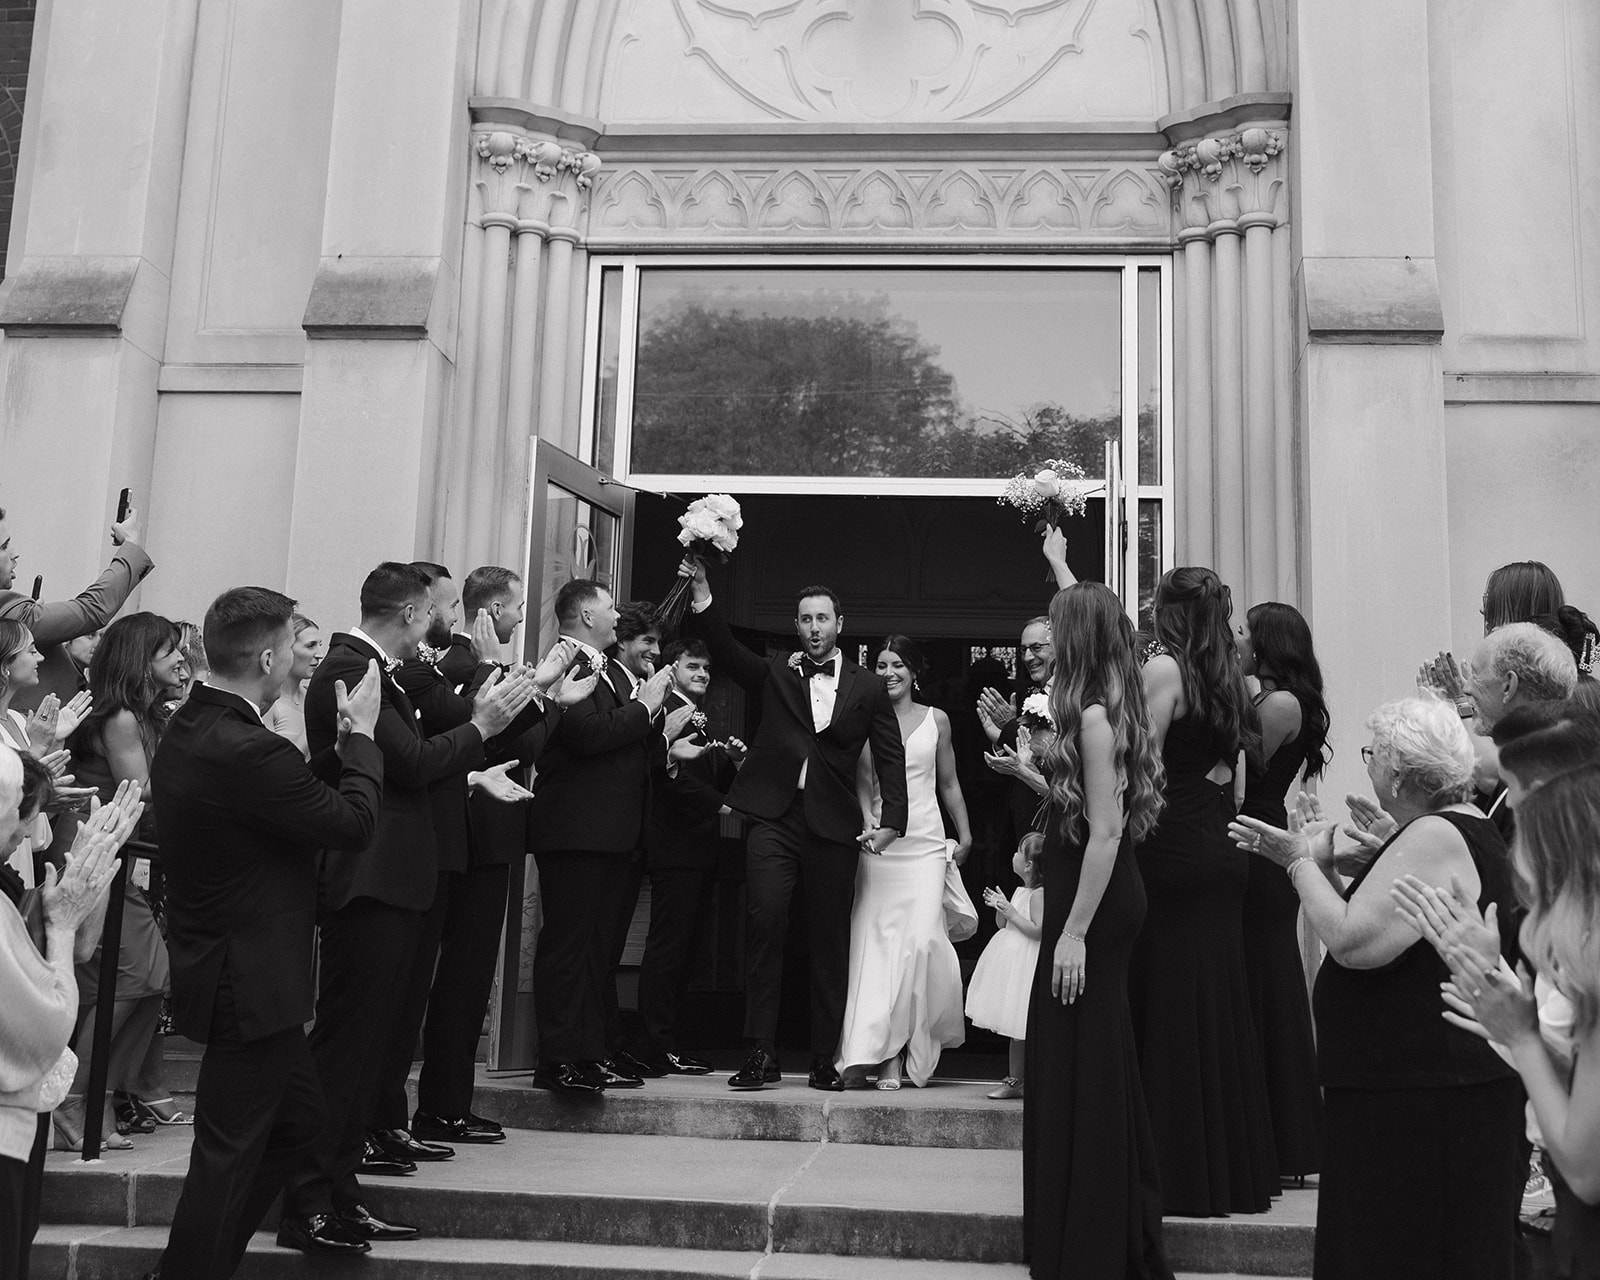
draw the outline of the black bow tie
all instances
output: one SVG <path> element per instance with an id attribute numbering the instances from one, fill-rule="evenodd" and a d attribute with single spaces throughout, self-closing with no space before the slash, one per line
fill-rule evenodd
<path id="1" fill-rule="evenodd" d="M 799 668 L 803 678 L 808 681 L 812 678 L 820 676 L 831 679 L 835 673 L 833 660 L 818 663 L 802 657 Z"/>

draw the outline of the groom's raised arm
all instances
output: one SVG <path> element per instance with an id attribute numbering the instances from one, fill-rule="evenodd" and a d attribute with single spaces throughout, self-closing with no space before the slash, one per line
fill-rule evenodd
<path id="1" fill-rule="evenodd" d="M 881 802 L 880 826 L 905 834 L 908 821 L 908 793 L 905 769 L 904 745 L 897 716 L 882 680 L 874 680 L 869 737 L 873 766 L 877 773 Z"/>

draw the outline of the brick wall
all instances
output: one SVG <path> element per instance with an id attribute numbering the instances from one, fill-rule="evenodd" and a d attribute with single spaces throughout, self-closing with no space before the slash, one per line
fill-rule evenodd
<path id="1" fill-rule="evenodd" d="M 11 3 L 0 7 L 0 278 L 5 274 L 5 257 L 10 231 L 23 117 L 24 102 L 35 16 L 36 0 L 26 3 Z"/>

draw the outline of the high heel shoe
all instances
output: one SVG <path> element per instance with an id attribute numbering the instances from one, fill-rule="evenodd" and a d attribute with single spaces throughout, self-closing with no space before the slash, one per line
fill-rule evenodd
<path id="1" fill-rule="evenodd" d="M 133 1098 L 132 1102 L 135 1112 L 141 1119 L 150 1123 L 152 1127 L 149 1131 L 154 1132 L 154 1126 L 177 1126 L 192 1125 L 194 1121 L 193 1116 L 178 1108 L 171 1097 L 150 1100 Z"/>
<path id="2" fill-rule="evenodd" d="M 881 1065 L 876 1084 L 877 1089 L 883 1091 L 891 1091 L 900 1090 L 902 1083 L 902 1066 L 901 1055 L 897 1055 Z"/>
<path id="3" fill-rule="evenodd" d="M 153 1117 L 143 1114 L 139 1109 L 136 1098 L 122 1092 L 113 1093 L 112 1103 L 116 1132 L 125 1135 L 154 1133 L 159 1125 Z"/>

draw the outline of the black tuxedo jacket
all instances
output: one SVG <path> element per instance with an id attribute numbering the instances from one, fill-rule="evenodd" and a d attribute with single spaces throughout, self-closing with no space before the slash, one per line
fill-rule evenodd
<path id="1" fill-rule="evenodd" d="M 421 911 L 430 907 L 436 891 L 439 857 L 428 788 L 451 775 L 480 767 L 485 757 L 484 743 L 476 728 L 467 722 L 431 737 L 423 733 L 421 714 L 391 674 L 381 679 L 381 708 L 374 736 L 385 760 L 382 805 L 377 832 L 370 846 L 358 857 L 326 859 L 322 868 L 320 910 L 335 911 L 358 897 L 368 897 L 398 908 Z M 332 745 L 336 737 L 336 679 L 353 688 L 365 674 L 369 660 L 384 661 L 373 647 L 348 633 L 334 633 L 323 661 L 309 682 L 305 697 L 306 734 L 313 756 Z M 441 679 L 438 690 L 451 692 Z"/>
<path id="2" fill-rule="evenodd" d="M 209 1037 L 217 988 L 225 977 L 231 988 L 241 1036 L 251 1041 L 308 1021 L 314 1009 L 313 970 L 319 851 L 331 860 L 355 861 L 376 830 L 384 779 L 383 756 L 371 738 L 351 736 L 341 760 L 330 751 L 317 758 L 316 766 L 336 781 L 336 787 L 321 782 L 291 742 L 265 728 L 252 706 L 235 695 L 198 683 L 167 726 L 151 767 L 151 793 L 161 829 L 174 1021 L 180 1033 L 202 1043 Z"/>
<path id="3" fill-rule="evenodd" d="M 738 773 L 724 751 L 716 750 L 676 766 L 676 775 L 670 777 L 665 757 L 657 764 L 652 794 L 651 827 L 646 865 L 651 869 L 683 868 L 710 871 L 716 866 L 719 849 L 719 811 L 728 802 L 727 793 Z M 667 714 L 691 701 L 673 690 L 663 702 L 663 711 Z M 693 737 L 693 730 L 686 730 L 684 736 Z"/>
<path id="4" fill-rule="evenodd" d="M 481 795 L 470 795 L 468 809 L 471 838 L 468 853 L 468 867 L 506 865 L 527 853 L 529 832 L 529 803 L 507 805 Z M 437 665 L 441 673 L 458 693 L 471 698 L 495 667 L 493 663 L 479 663 L 472 653 L 468 638 L 455 635 Z M 530 782 L 530 771 L 560 716 L 559 708 L 551 707 L 541 729 L 519 739 L 514 750 L 509 750 L 500 758 L 520 760 L 521 764 L 510 774 L 526 787 Z"/>
<path id="5" fill-rule="evenodd" d="M 814 728 L 807 682 L 785 657 L 760 657 L 735 640 L 714 601 L 705 611 L 685 614 L 684 631 L 704 639 L 716 667 L 732 676 L 749 693 L 761 699 L 761 717 L 748 756 L 730 790 L 728 801 L 731 808 L 761 819 L 782 817 L 793 801 L 803 762 L 808 767 L 803 809 L 811 831 L 829 841 L 852 843 L 862 832 L 863 820 L 856 789 L 856 769 L 863 747 L 870 742 L 882 794 L 882 826 L 905 832 L 908 810 L 903 744 L 898 722 L 883 681 L 842 656 L 833 719 L 819 734 Z"/>
<path id="6" fill-rule="evenodd" d="M 418 712 L 423 734 L 430 737 L 447 733 L 470 722 L 475 692 L 482 681 L 473 681 L 480 667 L 463 641 L 472 670 L 458 692 L 457 683 L 438 665 L 418 659 L 404 660 L 395 678 Z M 440 872 L 464 872 L 472 862 L 472 831 L 469 813 L 469 789 L 466 770 L 460 770 L 432 783 L 429 789 Z M 540 749 L 559 712 L 552 706 L 548 709 L 534 701 L 502 733 L 484 743 L 486 765 L 521 758 L 514 748 L 526 738 L 533 741 L 532 751 Z M 526 805 L 509 806 L 487 798 L 480 798 L 484 804 L 521 809 Z M 495 668 L 484 664 L 483 676 Z"/>
<path id="7" fill-rule="evenodd" d="M 652 763 L 666 749 L 658 727 L 644 704 L 618 694 L 609 681 L 631 691 L 632 680 L 615 661 L 610 661 L 589 698 L 565 710 L 539 761 L 530 818 L 534 842 L 542 849 L 602 853 L 629 853 L 642 845 L 647 832 Z M 581 654 L 573 666 L 587 673 L 587 663 Z"/>

